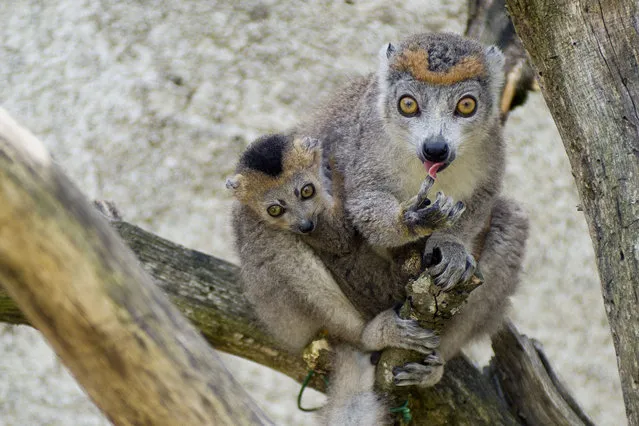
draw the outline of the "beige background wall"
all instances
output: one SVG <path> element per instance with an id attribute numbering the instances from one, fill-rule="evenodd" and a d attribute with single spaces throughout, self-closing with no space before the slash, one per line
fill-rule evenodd
<path id="1" fill-rule="evenodd" d="M 379 0 L 329 1 L 218 1 L 24 0 L 0 2 L 0 104 L 44 141 L 62 167 L 89 197 L 115 200 L 127 220 L 187 246 L 235 261 L 228 222 L 230 200 L 222 185 L 238 154 L 254 136 L 291 126 L 339 83 L 352 76 L 375 70 L 378 47 L 416 31 L 464 30 L 466 1 L 433 0 L 393 2 Z M 524 279 L 512 316 L 521 329 L 542 341 L 554 365 L 588 412 L 602 425 L 625 424 L 615 359 L 598 285 L 592 251 L 583 215 L 576 210 L 578 199 L 560 139 L 540 95 L 536 95 L 511 117 L 506 133 L 511 143 L 506 191 L 527 206 L 533 223 Z M 74 383 L 33 329 L 0 326 L 0 425 L 84 425 L 107 424 Z M 298 385 L 254 364 L 225 357 L 227 364 L 279 424 L 313 424 L 312 416 L 296 410 L 294 403 Z M 486 344 L 474 347 L 471 354 L 482 363 L 489 357 Z M 321 396 L 310 397 L 307 406 L 321 401 Z"/>

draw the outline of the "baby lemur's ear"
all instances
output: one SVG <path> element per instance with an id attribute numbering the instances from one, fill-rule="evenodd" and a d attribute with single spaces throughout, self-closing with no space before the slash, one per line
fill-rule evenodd
<path id="1" fill-rule="evenodd" d="M 237 175 L 227 178 L 226 183 L 226 188 L 232 191 L 235 197 L 241 198 L 240 196 L 244 191 L 244 177 L 240 174 L 235 174 Z"/>
<path id="2" fill-rule="evenodd" d="M 294 140 L 294 147 L 299 160 L 304 167 L 309 167 L 316 164 L 319 164 L 321 160 L 321 144 L 318 139 L 307 137 L 302 138 L 298 138 Z"/>

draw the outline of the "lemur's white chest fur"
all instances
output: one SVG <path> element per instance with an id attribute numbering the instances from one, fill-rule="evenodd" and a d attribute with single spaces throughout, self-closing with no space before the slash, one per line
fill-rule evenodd
<path id="1" fill-rule="evenodd" d="M 444 195 L 452 197 L 456 201 L 462 201 L 466 200 L 473 194 L 478 183 L 483 181 L 488 171 L 482 165 L 480 160 L 475 157 L 470 155 L 458 157 L 444 170 L 437 174 L 435 183 L 430 191 L 431 199 L 440 190 Z M 397 169 L 401 174 L 401 187 L 403 191 L 403 200 L 409 199 L 417 194 L 423 181 L 427 175 L 425 168 L 417 156 L 413 155 L 413 158 L 407 159 L 403 165 Z"/>

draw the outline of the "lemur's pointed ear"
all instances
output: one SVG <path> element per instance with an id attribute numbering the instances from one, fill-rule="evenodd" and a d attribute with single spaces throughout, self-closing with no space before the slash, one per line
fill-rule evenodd
<path id="1" fill-rule="evenodd" d="M 485 49 L 486 66 L 487 64 L 489 75 L 491 76 L 493 89 L 498 93 L 500 92 L 504 81 L 504 73 L 505 57 L 499 48 L 495 46 L 490 46 Z"/>
<path id="2" fill-rule="evenodd" d="M 389 43 L 386 48 L 385 54 L 387 59 L 390 59 L 391 56 L 396 50 L 395 46 L 391 43 Z"/>
<path id="3" fill-rule="evenodd" d="M 226 188 L 230 190 L 235 194 L 236 194 L 242 191 L 243 187 L 243 182 L 244 178 L 241 174 L 237 174 L 237 175 L 227 178 L 226 183 Z"/>
<path id="4" fill-rule="evenodd" d="M 296 139 L 295 143 L 298 148 L 304 150 L 308 152 L 311 152 L 319 150 L 320 146 L 320 141 L 317 139 L 309 137 L 305 137 L 300 139 Z"/>
<path id="5" fill-rule="evenodd" d="M 299 163 L 303 167 L 309 167 L 320 162 L 321 158 L 321 145 L 318 139 L 307 137 L 297 138 L 294 141 L 294 146 Z"/>
<path id="6" fill-rule="evenodd" d="M 385 82 L 388 75 L 389 64 L 393 57 L 396 53 L 396 47 L 391 43 L 383 45 L 378 54 L 378 59 L 379 59 L 377 76 L 380 83 Z"/>

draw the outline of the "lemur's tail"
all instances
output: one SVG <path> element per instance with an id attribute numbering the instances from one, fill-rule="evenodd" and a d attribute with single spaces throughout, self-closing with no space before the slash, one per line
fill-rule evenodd
<path id="1" fill-rule="evenodd" d="M 340 345 L 335 349 L 334 369 L 330 377 L 327 405 L 319 412 L 322 417 L 322 423 L 326 425 L 363 426 L 390 424 L 389 410 L 387 405 L 373 390 L 375 371 L 375 367 L 371 362 L 370 353 L 364 353 L 348 345 Z"/>

